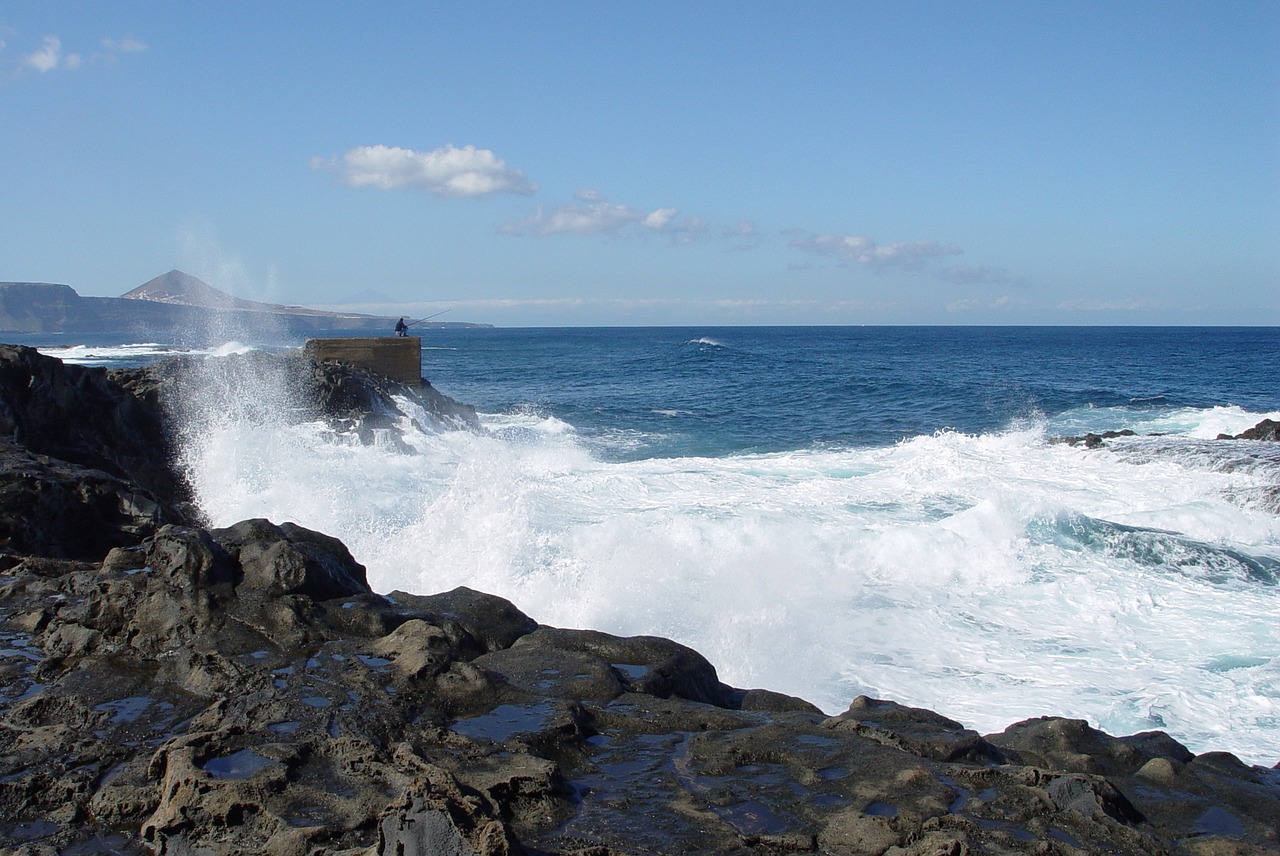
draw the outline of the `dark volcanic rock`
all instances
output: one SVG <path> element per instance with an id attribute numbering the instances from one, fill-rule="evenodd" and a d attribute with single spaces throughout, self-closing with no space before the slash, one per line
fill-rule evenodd
<path id="1" fill-rule="evenodd" d="M 1217 439 L 1254 440 L 1274 442 L 1280 441 L 1280 422 L 1268 419 L 1264 419 L 1252 428 L 1234 436 L 1223 434 L 1218 435 Z"/>
<path id="2" fill-rule="evenodd" d="M 211 533 L 217 544 L 239 563 L 243 585 L 271 596 L 288 595 L 305 595 L 318 601 L 371 592 L 366 579 L 365 568 L 358 564 L 339 540 L 286 522 L 278 527 L 263 518 L 243 522 Z"/>
<path id="3" fill-rule="evenodd" d="M 0 548 L 18 554 L 100 559 L 113 547 L 136 542 L 164 522 L 185 522 L 199 516 L 190 502 L 190 491 L 174 464 L 174 450 L 161 414 L 112 380 L 103 370 L 69 366 L 26 347 L 0 345 L 0 452 Z"/>
<path id="4" fill-rule="evenodd" d="M 169 433 L 159 413 L 112 381 L 103 369 L 68 365 L 23 346 L 0 345 L 0 433 L 32 452 L 101 471 L 132 482 L 171 505 L 189 499 L 181 477 L 172 466 L 173 449 Z"/>
<path id="5" fill-rule="evenodd" d="M 847 711 L 829 721 L 835 729 L 851 731 L 861 736 L 920 755 L 946 761 L 964 760 L 976 763 L 1002 763 L 1004 758 L 998 749 L 962 724 L 929 710 L 902 706 L 895 702 L 859 696 L 851 704 Z"/>
<path id="6" fill-rule="evenodd" d="M 862 697 L 836 718 L 774 693 L 748 710 L 749 693 L 724 687 L 705 658 L 669 640 L 539 627 L 506 600 L 465 589 L 428 597 L 369 593 L 361 568 L 338 541 L 297 527 L 256 520 L 219 530 L 167 526 L 135 548 L 117 549 L 101 564 L 31 560 L 17 563 L 0 582 L 0 844 L 76 852 L 159 853 L 767 853 L 1274 853 L 1280 832 L 1280 771 L 1249 767 L 1222 753 L 1196 757 L 1158 731 L 1118 740 L 1071 719 L 1030 720 L 986 739 L 934 712 Z"/>
<path id="7" fill-rule="evenodd" d="M 1103 448 L 1105 440 L 1123 437 L 1129 437 L 1138 436 L 1130 428 L 1116 431 L 1107 431 L 1099 433 L 1088 433 L 1082 436 L 1051 438 L 1050 443 L 1056 444 L 1060 443 L 1074 446 L 1081 445 L 1088 449 Z"/>

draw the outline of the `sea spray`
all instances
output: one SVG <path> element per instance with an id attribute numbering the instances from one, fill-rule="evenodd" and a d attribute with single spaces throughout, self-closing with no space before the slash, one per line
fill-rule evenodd
<path id="1" fill-rule="evenodd" d="M 1168 456 L 1090 451 L 1046 442 L 1044 422 L 1019 430 L 973 435 L 945 431 L 884 447 L 800 449 L 769 454 L 602 461 L 567 422 L 530 410 L 486 416 L 487 432 L 423 431 L 407 416 L 398 425 L 414 454 L 366 444 L 319 421 L 299 421 L 287 378 L 215 375 L 189 405 L 183 452 L 202 506 L 218 526 L 255 516 L 294 522 L 338 536 L 367 567 L 375 589 L 429 593 L 463 585 L 506 596 L 543 624 L 672 637 L 705 653 L 729 684 L 795 693 L 834 713 L 863 693 L 936 709 L 985 732 L 1043 713 L 1080 717 L 1116 734 L 1163 728 L 1198 750 L 1226 749 L 1261 763 L 1280 758 L 1280 617 L 1274 580 L 1254 571 L 1274 568 L 1280 529 L 1276 516 L 1231 499 L 1276 477 L 1276 471 L 1223 470 Z"/>

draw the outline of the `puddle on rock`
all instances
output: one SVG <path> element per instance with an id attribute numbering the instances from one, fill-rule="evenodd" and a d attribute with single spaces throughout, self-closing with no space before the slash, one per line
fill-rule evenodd
<path id="1" fill-rule="evenodd" d="M 1218 806 L 1214 806 L 1209 808 L 1198 817 L 1193 826 L 1193 833 L 1199 835 L 1210 835 L 1234 838 L 1242 838 L 1246 836 L 1246 831 L 1242 823 L 1226 810 Z"/>
<path id="2" fill-rule="evenodd" d="M 259 771 L 278 762 L 270 760 L 259 755 L 251 749 L 244 749 L 231 754 L 207 760 L 201 768 L 216 779 L 247 779 Z"/>
<path id="3" fill-rule="evenodd" d="M 789 826 L 788 822 L 765 805 L 755 800 L 747 800 L 725 807 L 713 806 L 712 810 L 742 835 L 775 835 L 786 831 Z"/>
<path id="4" fill-rule="evenodd" d="M 1081 851 L 1085 849 L 1075 838 L 1057 829 L 1050 829 L 1049 832 L 1050 837 L 1062 843 Z"/>
<path id="5" fill-rule="evenodd" d="M 557 708 L 550 702 L 540 702 L 526 705 L 504 704 L 483 715 L 458 720 L 450 727 L 454 732 L 474 740 L 484 739 L 496 742 L 504 742 L 517 735 L 535 734 L 545 729 L 548 721 Z"/>
<path id="6" fill-rule="evenodd" d="M 978 818 L 973 819 L 983 829 L 1000 831 L 1010 835 L 1017 840 L 1026 842 L 1035 840 L 1035 836 L 1027 830 L 1019 826 L 1008 822 Z"/>
<path id="7" fill-rule="evenodd" d="M 157 702 L 149 696 L 134 696 L 103 703 L 96 705 L 93 709 L 100 712 L 110 711 L 112 715 L 111 723 L 115 724 L 135 722 L 155 703 L 158 710 L 169 711 L 173 709 L 173 705 L 167 702 Z"/>
<path id="8" fill-rule="evenodd" d="M 14 841 L 28 841 L 52 835 L 59 831 L 59 827 L 54 823 L 43 820 L 35 820 L 27 823 L 19 823 L 7 826 L 6 839 Z"/>
<path id="9" fill-rule="evenodd" d="M 647 676 L 649 672 L 649 667 L 642 665 L 638 665 L 619 663 L 610 663 L 611 667 L 619 671 L 630 681 L 636 681 L 641 680 Z"/>

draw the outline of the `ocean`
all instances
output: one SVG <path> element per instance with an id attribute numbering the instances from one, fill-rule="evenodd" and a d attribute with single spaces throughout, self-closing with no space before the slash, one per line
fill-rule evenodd
<path id="1" fill-rule="evenodd" d="M 250 517 L 289 520 L 340 537 L 367 568 L 375 590 L 429 593 L 464 585 L 506 597 L 542 624 L 673 638 L 704 653 L 726 683 L 796 694 L 835 714 L 861 694 L 934 709 L 986 734 L 1031 716 L 1079 717 L 1114 735 L 1163 729 L 1196 751 L 1225 750 L 1267 767 L 1280 761 L 1280 443 L 1214 440 L 1280 416 L 1280 328 L 743 328 L 432 329 L 424 332 L 423 373 L 440 392 L 477 407 L 487 433 L 404 429 L 412 455 L 391 442 L 362 446 L 317 424 L 294 425 L 279 390 L 244 390 L 254 405 L 236 413 L 202 412 L 184 430 L 183 460 L 205 510 L 219 527 Z M 135 366 L 191 347 L 96 337 L 17 339 L 75 363 Z M 1123 429 L 1138 433 L 1095 449 L 1050 442 L 1052 438 Z M 215 343 L 197 352 L 215 354 L 301 343 Z"/>

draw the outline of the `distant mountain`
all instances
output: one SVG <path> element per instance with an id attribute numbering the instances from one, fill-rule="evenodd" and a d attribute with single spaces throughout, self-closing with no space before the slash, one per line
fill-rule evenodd
<path id="1" fill-rule="evenodd" d="M 63 284 L 0 282 L 0 332 L 34 333 L 81 332 L 175 335 L 184 339 L 242 336 L 318 335 L 331 332 L 392 334 L 396 318 L 256 302 L 233 297 L 182 271 L 173 270 L 115 298 L 82 297 L 69 286 Z M 428 322 L 427 327 L 489 327 L 485 324 Z"/>
<path id="2" fill-rule="evenodd" d="M 337 313 L 295 306 L 265 303 L 237 298 L 219 290 L 197 278 L 179 270 L 174 269 L 122 295 L 122 299 L 143 300 L 174 305 L 230 310 L 230 309 L 277 314 L 327 316 L 342 318 L 366 319 L 377 317 L 352 313 Z"/>
<path id="3" fill-rule="evenodd" d="M 144 300 L 181 305 L 215 308 L 255 308 L 266 305 L 242 300 L 225 293 L 184 272 L 174 269 L 141 285 L 122 295 L 122 299 Z"/>

